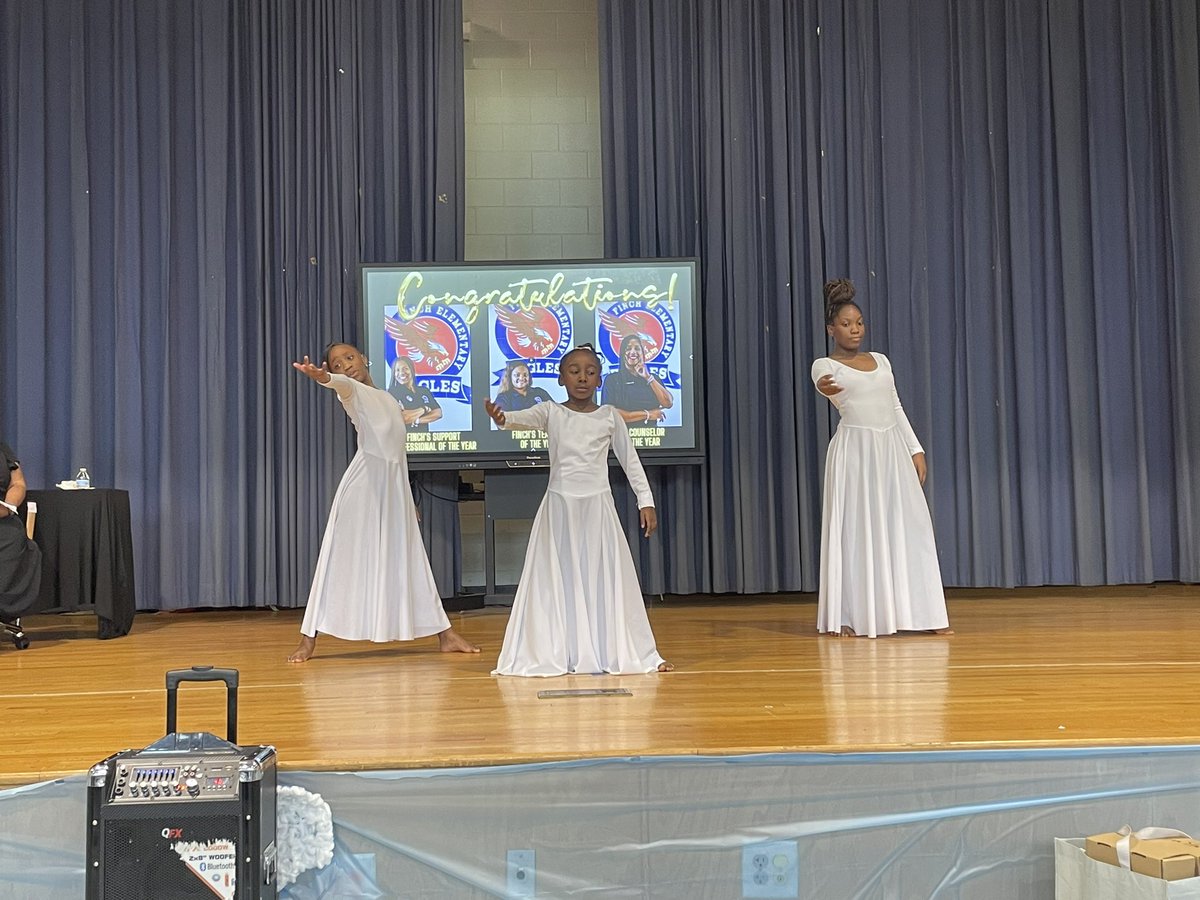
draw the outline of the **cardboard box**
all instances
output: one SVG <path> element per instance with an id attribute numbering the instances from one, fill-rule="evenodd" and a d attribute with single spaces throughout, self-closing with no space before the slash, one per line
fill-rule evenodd
<path id="1" fill-rule="evenodd" d="M 1100 862 L 1115 866 L 1120 866 L 1116 847 L 1117 843 L 1123 836 L 1119 833 L 1104 833 L 1087 837 L 1085 841 L 1085 851 L 1087 856 Z M 1129 840 L 1131 849 L 1139 843 L 1138 839 L 1131 836 Z"/>
<path id="2" fill-rule="evenodd" d="M 1184 855 L 1190 853 L 1196 860 L 1196 870 L 1190 875 L 1200 875 L 1200 842 L 1182 837 L 1160 838 L 1149 840 L 1141 840 L 1130 834 L 1129 839 L 1130 863 L 1129 868 L 1136 871 L 1132 861 L 1136 848 L 1143 844 L 1181 845 L 1177 847 L 1161 846 L 1144 854 L 1142 874 L 1152 874 L 1156 877 L 1162 877 L 1162 861 L 1180 856 L 1180 846 Z M 1119 833 L 1103 833 L 1087 837 L 1084 842 L 1085 853 L 1090 858 L 1111 865 L 1120 866 L 1117 851 L 1117 843 L 1123 836 Z M 1186 862 L 1180 862 L 1169 867 L 1173 870 L 1186 867 Z"/>
<path id="3" fill-rule="evenodd" d="M 1130 851 L 1130 868 L 1134 872 L 1171 881 L 1196 877 L 1200 860 L 1200 844 L 1181 838 L 1141 840 Z"/>

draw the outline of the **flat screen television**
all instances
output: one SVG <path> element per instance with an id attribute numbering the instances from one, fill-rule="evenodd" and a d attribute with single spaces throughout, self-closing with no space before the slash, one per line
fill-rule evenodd
<path id="1" fill-rule="evenodd" d="M 700 372 L 697 264 L 695 259 L 644 259 L 632 260 L 465 263 L 364 263 L 360 268 L 362 314 L 373 381 L 407 407 L 440 410 L 438 418 L 408 430 L 407 447 L 410 468 L 495 468 L 545 465 L 547 450 L 544 434 L 498 429 L 482 407 L 485 396 L 510 409 L 567 399 L 558 381 L 558 365 L 566 352 L 589 342 L 601 357 L 604 382 L 597 400 L 623 409 L 631 436 L 645 464 L 699 462 L 703 457 L 698 376 Z"/>

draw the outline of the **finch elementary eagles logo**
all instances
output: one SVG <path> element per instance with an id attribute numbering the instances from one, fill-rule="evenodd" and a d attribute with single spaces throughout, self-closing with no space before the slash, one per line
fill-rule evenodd
<path id="1" fill-rule="evenodd" d="M 572 344 L 572 320 L 562 307 L 536 307 L 526 310 L 518 307 L 498 306 L 495 310 L 495 333 L 496 345 L 506 359 L 523 358 L 529 360 L 560 358 Z"/>
<path id="2" fill-rule="evenodd" d="M 468 326 L 460 314 L 448 305 L 437 305 L 428 308 L 412 319 L 407 321 L 394 313 L 394 308 L 385 309 L 384 324 L 390 343 L 387 353 L 389 368 L 397 357 L 404 356 L 411 361 L 419 384 L 428 389 L 435 398 L 470 403 L 470 385 L 464 382 L 463 372 L 467 367 L 470 354 L 470 335 Z"/>
<path id="3" fill-rule="evenodd" d="M 470 339 L 469 328 L 463 318 L 452 307 L 439 305 L 428 308 L 407 322 L 398 315 L 385 315 L 385 332 L 394 343 L 395 356 L 406 356 L 412 361 L 417 376 L 459 376 L 468 362 L 470 351 Z"/>
<path id="4" fill-rule="evenodd" d="M 677 338 L 676 322 L 661 304 L 650 308 L 639 302 L 621 302 L 599 312 L 600 328 L 599 342 L 600 348 L 609 364 L 615 367 L 619 365 L 622 342 L 633 334 L 639 338 L 643 349 L 645 362 L 664 367 L 674 351 Z"/>

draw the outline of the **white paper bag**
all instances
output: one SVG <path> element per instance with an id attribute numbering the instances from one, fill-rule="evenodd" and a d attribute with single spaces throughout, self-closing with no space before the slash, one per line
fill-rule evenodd
<path id="1" fill-rule="evenodd" d="M 1084 839 L 1071 839 L 1055 838 L 1055 900 L 1200 900 L 1200 877 L 1174 881 L 1168 881 L 1134 872 L 1089 858 L 1084 849 Z"/>

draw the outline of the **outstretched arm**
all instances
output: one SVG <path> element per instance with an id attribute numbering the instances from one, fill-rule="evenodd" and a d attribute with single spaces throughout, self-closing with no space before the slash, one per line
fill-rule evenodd
<path id="1" fill-rule="evenodd" d="M 293 367 L 298 371 L 323 386 L 332 388 L 343 399 L 349 399 L 353 394 L 352 379 L 340 375 L 335 379 L 328 370 L 324 363 L 319 367 L 312 363 L 306 354 L 301 362 L 293 362 Z"/>
<path id="2" fill-rule="evenodd" d="M 833 365 L 826 357 L 815 361 L 811 369 L 811 377 L 817 390 L 823 395 L 827 397 L 835 407 L 839 406 L 841 400 L 836 396 L 843 392 L 844 388 L 835 381 Z"/>
<path id="3" fill-rule="evenodd" d="M 301 362 L 292 362 L 293 368 L 320 384 L 325 385 L 330 382 L 331 376 L 324 362 L 319 367 L 312 363 L 309 356 L 305 355 Z"/>
<path id="4" fill-rule="evenodd" d="M 506 413 L 504 409 L 490 399 L 485 399 L 484 404 L 485 410 L 498 427 L 504 428 L 506 424 Z"/>
<path id="5" fill-rule="evenodd" d="M 500 427 L 507 430 L 546 430 L 549 414 L 550 403 L 540 403 L 529 409 L 525 410 L 504 411 L 488 398 L 484 403 L 485 409 L 496 424 Z"/>

